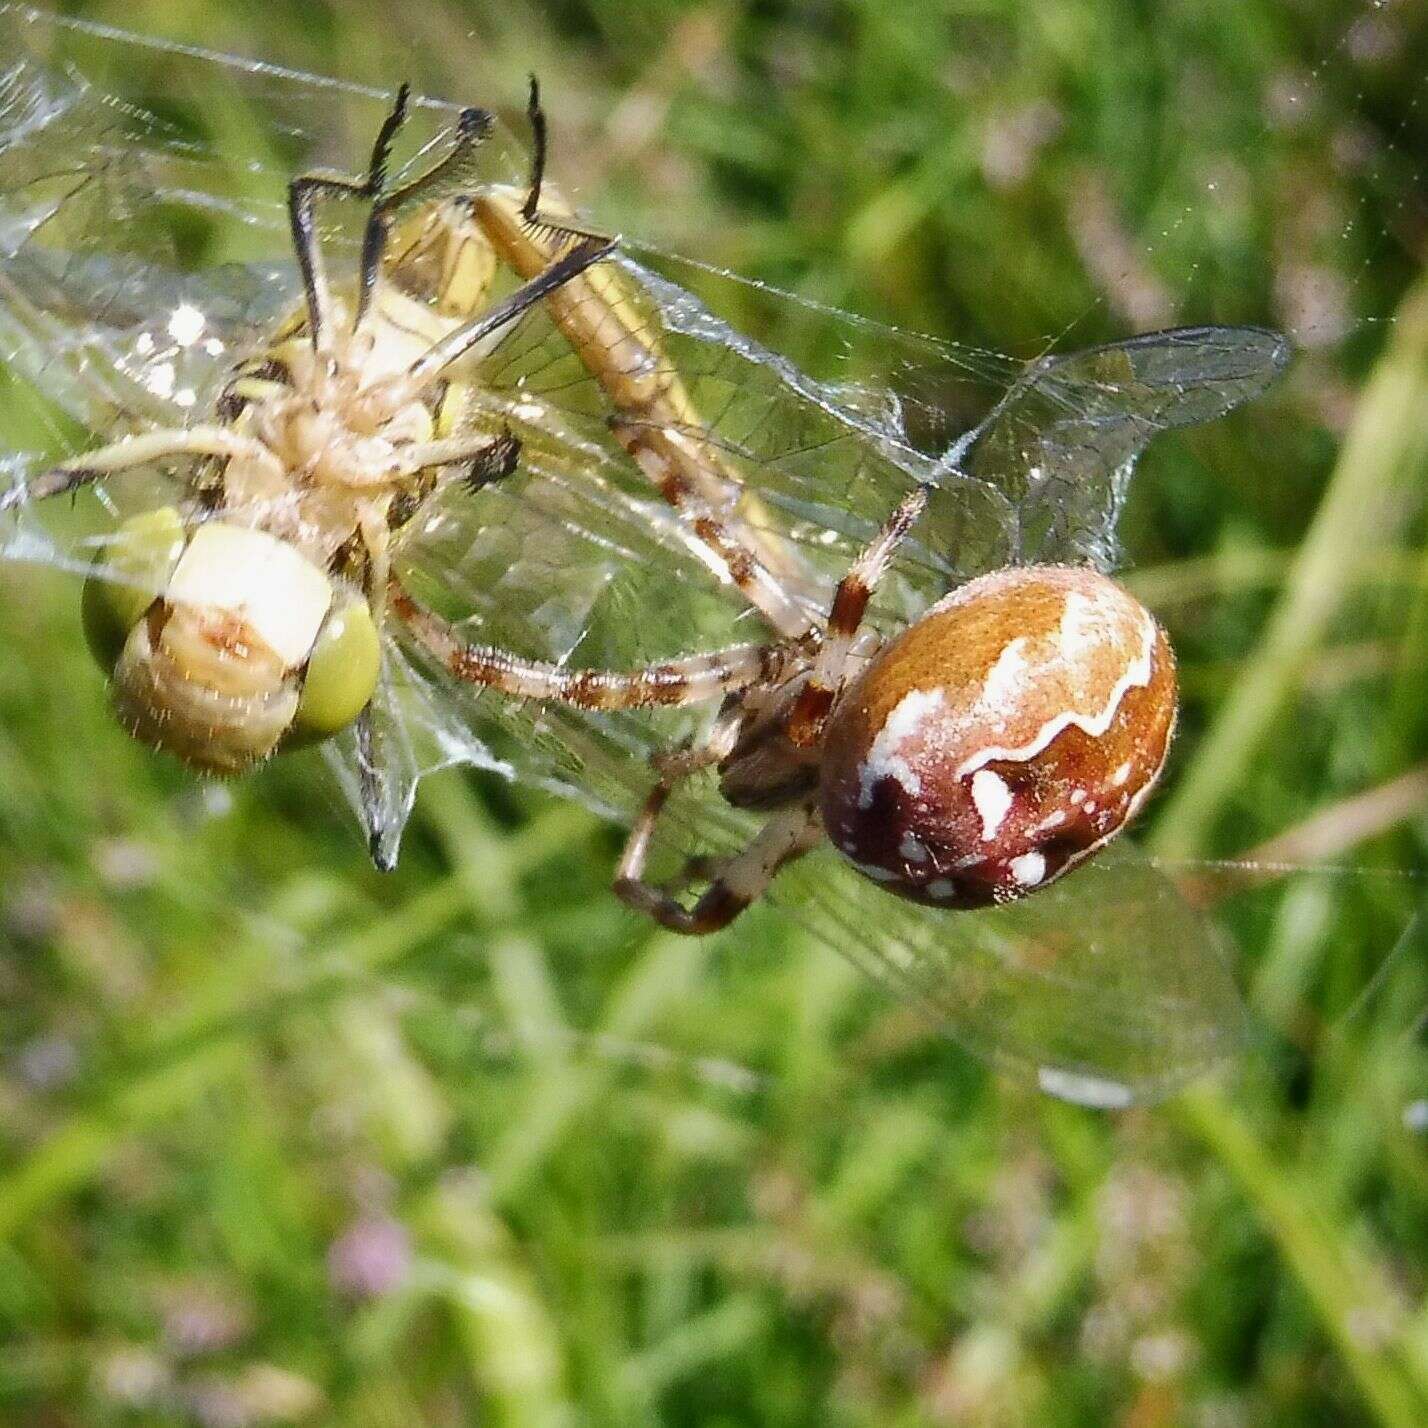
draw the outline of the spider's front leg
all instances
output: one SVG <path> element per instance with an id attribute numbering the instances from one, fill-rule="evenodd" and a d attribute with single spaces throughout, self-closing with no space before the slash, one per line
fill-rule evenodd
<path id="1" fill-rule="evenodd" d="M 573 668 L 547 661 L 527 659 L 496 647 L 467 643 L 446 620 L 414 599 L 394 575 L 389 580 L 388 605 L 430 657 L 461 682 L 489 688 L 519 700 L 552 702 L 589 710 L 619 710 L 690 705 L 775 679 L 783 672 L 788 656 L 783 645 L 743 645 L 658 663 L 630 671 Z"/>
<path id="2" fill-rule="evenodd" d="M 446 621 L 414 600 L 395 577 L 390 578 L 388 605 L 427 653 L 459 681 L 493 689 L 515 699 L 561 703 L 583 709 L 619 710 L 690 705 L 777 681 L 784 673 L 790 651 L 782 644 L 740 646 L 656 664 L 628 672 L 570 668 L 542 661 L 522 659 L 502 650 L 466 643 Z M 643 829 L 644 847 L 673 785 L 696 770 L 723 759 L 732 749 L 742 723 L 734 701 L 715 723 L 715 731 L 702 746 L 669 755 L 657 763 L 662 780 L 648 800 L 621 864 L 621 877 L 638 890 L 644 859 L 639 840 Z M 631 891 L 625 900 L 647 899 L 653 907 L 662 901 L 658 890 Z M 658 920 L 666 920 L 656 910 L 650 913 Z"/>
<path id="3" fill-rule="evenodd" d="M 819 744 L 826 720 L 843 685 L 853 644 L 877 588 L 899 547 L 926 508 L 928 489 L 920 484 L 904 497 L 868 545 L 861 552 L 838 585 L 830 609 L 824 638 L 809 679 L 789 712 L 785 727 L 790 743 L 805 750 Z"/>

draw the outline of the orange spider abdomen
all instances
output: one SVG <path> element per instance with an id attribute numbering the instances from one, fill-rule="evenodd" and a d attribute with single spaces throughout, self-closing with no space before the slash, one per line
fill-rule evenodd
<path id="1" fill-rule="evenodd" d="M 820 789 L 822 816 L 829 838 L 860 870 L 891 892 L 929 905 L 968 908 L 1012 900 L 1052 881 L 1112 838 L 1137 812 L 1163 768 L 1176 716 L 1175 661 L 1165 634 L 1148 610 L 1112 580 L 1089 569 L 1045 566 L 1003 569 L 972 581 L 940 602 L 880 651 L 835 707 L 826 732 Z"/>

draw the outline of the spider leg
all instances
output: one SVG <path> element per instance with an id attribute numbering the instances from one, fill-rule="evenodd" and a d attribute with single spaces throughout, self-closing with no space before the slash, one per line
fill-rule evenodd
<path id="1" fill-rule="evenodd" d="M 745 712 L 737 691 L 715 720 L 702 740 L 692 744 L 686 743 L 674 749 L 658 752 L 651 756 L 650 763 L 663 783 L 673 786 L 705 768 L 723 761 L 735 749 L 745 718 Z"/>
<path id="2" fill-rule="evenodd" d="M 663 797 L 648 802 L 630 836 L 617 869 L 614 891 L 623 902 L 668 929 L 686 935 L 703 935 L 726 927 L 767 889 L 783 866 L 813 848 L 823 835 L 816 811 L 810 805 L 788 810 L 771 817 L 742 851 L 704 866 L 703 871 L 712 875 L 709 886 L 692 906 L 685 906 L 665 887 L 649 883 L 643 877 L 651 832 L 670 791 L 662 784 Z"/>
<path id="3" fill-rule="evenodd" d="M 466 643 L 443 619 L 414 600 L 394 576 L 389 580 L 389 605 L 425 650 L 457 680 L 491 688 L 518 699 L 551 701 L 580 708 L 612 710 L 688 705 L 777 678 L 788 652 L 782 645 L 745 645 L 655 664 L 629 672 L 569 668 L 553 663 L 524 659 L 497 648 Z"/>
<path id="4" fill-rule="evenodd" d="M 814 621 L 787 584 L 766 563 L 747 523 L 722 519 L 710 497 L 717 499 L 724 478 L 712 472 L 696 441 L 672 426 L 616 420 L 611 423 L 611 431 L 666 502 L 686 520 L 695 540 L 694 554 L 718 577 L 732 582 L 779 636 L 799 639 L 814 629 Z"/>
<path id="5" fill-rule="evenodd" d="M 651 837 L 668 799 L 681 782 L 707 767 L 720 763 L 732 753 L 738 741 L 744 722 L 744 711 L 736 695 L 721 712 L 702 740 L 695 744 L 654 754 L 650 761 L 659 778 L 647 797 L 632 827 L 622 854 L 618 876 L 641 882 Z M 696 881 L 711 881 L 718 860 L 702 855 L 692 855 L 685 860 L 681 873 L 654 890 L 672 895 L 682 891 Z"/>
<path id="6" fill-rule="evenodd" d="M 824 723 L 843 684 L 849 652 L 877 586 L 888 569 L 896 550 L 926 508 L 927 488 L 920 484 L 904 497 L 874 537 L 854 561 L 836 589 L 827 622 L 826 634 L 809 678 L 789 713 L 785 730 L 792 744 L 808 749 L 821 737 Z"/>
<path id="7" fill-rule="evenodd" d="M 265 446 L 226 427 L 205 424 L 187 428 L 167 428 L 130 436 L 61 462 L 24 483 L 0 493 L 0 513 L 25 502 L 37 501 L 73 491 L 104 477 L 117 474 L 161 460 L 186 456 L 246 459 L 271 464 L 277 459 Z"/>

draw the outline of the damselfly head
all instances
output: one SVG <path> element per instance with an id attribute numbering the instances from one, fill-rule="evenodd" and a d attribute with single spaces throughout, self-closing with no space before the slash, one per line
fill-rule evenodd
<path id="1" fill-rule="evenodd" d="M 165 750 L 203 772 L 238 775 L 282 747 L 325 739 L 353 721 L 373 695 L 380 664 L 379 640 L 366 599 L 331 580 L 290 543 L 258 530 L 214 520 L 187 530 L 176 510 L 166 507 L 125 521 L 85 586 L 84 617 L 91 650 L 111 676 L 113 698 L 120 720 L 139 740 Z"/>
<path id="2" fill-rule="evenodd" d="M 1089 569 L 1032 565 L 993 572 L 961 587 L 883 648 L 840 701 L 828 726 L 821 778 L 822 815 L 830 838 L 858 867 L 886 889 L 922 903 L 965 908 L 1012 900 L 1058 877 L 1111 839 L 1138 811 L 1162 770 L 1177 711 L 1174 659 L 1166 636 L 1149 611 L 1112 580 Z"/>

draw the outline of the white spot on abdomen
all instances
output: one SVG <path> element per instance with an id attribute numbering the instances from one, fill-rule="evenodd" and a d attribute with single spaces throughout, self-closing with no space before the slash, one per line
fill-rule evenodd
<path id="1" fill-rule="evenodd" d="M 971 798 L 982 823 L 982 841 L 990 841 L 995 837 L 1013 803 L 1012 793 L 1005 781 L 995 772 L 983 768 L 973 775 L 971 782 Z"/>
<path id="2" fill-rule="evenodd" d="M 1024 653 L 1028 643 L 1027 637 L 1018 637 L 1011 640 L 1004 648 L 986 677 L 980 697 L 981 704 L 991 713 L 1003 712 L 1014 706 L 1031 669 Z"/>
<path id="3" fill-rule="evenodd" d="M 1030 889 L 1039 885 L 1045 876 L 1046 866 L 1044 855 L 1037 851 L 1031 851 L 1010 861 L 1009 867 L 1014 879 L 1021 887 Z"/>
<path id="4" fill-rule="evenodd" d="M 892 778 L 912 797 L 921 792 L 921 779 L 899 752 L 904 742 L 914 734 L 926 718 L 942 706 L 945 695 L 940 687 L 929 690 L 913 690 L 906 694 L 893 709 L 875 738 L 859 770 L 860 789 L 859 808 L 866 809 L 872 806 L 874 786 L 884 778 Z"/>

